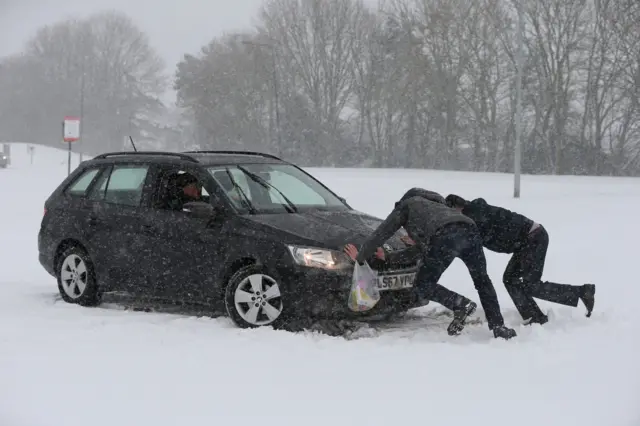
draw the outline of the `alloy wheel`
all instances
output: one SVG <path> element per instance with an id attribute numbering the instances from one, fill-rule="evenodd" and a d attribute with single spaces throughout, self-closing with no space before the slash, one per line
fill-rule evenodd
<path id="1" fill-rule="evenodd" d="M 87 267 L 83 259 L 79 256 L 75 254 L 71 254 L 63 261 L 60 272 L 61 282 L 63 290 L 67 296 L 73 299 L 77 299 L 82 296 L 87 285 L 88 277 Z"/>
<path id="2" fill-rule="evenodd" d="M 283 305 L 279 286 L 273 278 L 263 274 L 252 274 L 242 280 L 235 290 L 234 297 L 235 309 L 242 319 L 251 325 L 256 326 L 264 326 L 275 322 L 282 313 Z"/>

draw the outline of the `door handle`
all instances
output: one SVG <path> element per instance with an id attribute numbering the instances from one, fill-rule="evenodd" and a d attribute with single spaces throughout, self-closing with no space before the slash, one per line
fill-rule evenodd
<path id="1" fill-rule="evenodd" d="M 146 223 L 145 223 L 141 225 L 142 230 L 146 233 L 152 233 L 154 230 L 154 226 L 150 224 Z"/>

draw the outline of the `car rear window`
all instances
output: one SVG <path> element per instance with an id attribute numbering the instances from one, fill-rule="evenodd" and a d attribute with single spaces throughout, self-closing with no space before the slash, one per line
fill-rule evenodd
<path id="1" fill-rule="evenodd" d="M 97 168 L 93 168 L 87 170 L 83 173 L 69 186 L 65 192 L 70 195 L 77 196 L 85 196 L 88 188 L 91 184 L 100 170 Z"/>
<path id="2" fill-rule="evenodd" d="M 100 181 L 95 185 L 90 198 L 94 200 L 99 200 L 114 204 L 125 205 L 134 207 L 139 206 L 142 197 L 143 187 L 148 171 L 148 165 L 115 165 L 110 173 L 104 173 Z"/>

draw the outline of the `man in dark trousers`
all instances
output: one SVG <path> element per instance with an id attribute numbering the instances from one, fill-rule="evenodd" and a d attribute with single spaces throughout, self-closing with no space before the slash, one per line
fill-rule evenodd
<path id="1" fill-rule="evenodd" d="M 442 203 L 442 197 L 438 194 L 426 192 L 416 196 L 418 191 L 410 190 L 395 204 L 395 208 L 383 222 L 363 244 L 359 251 L 350 243 L 345 248 L 345 252 L 361 265 L 379 250 L 379 247 L 399 229 L 403 226 L 423 257 L 423 262 L 416 278 L 416 289 L 421 297 L 438 303 L 453 311 L 454 317 L 448 328 L 448 334 L 453 335 L 459 334 L 464 327 L 467 317 L 475 311 L 477 305 L 467 298 L 448 289 L 437 283 L 439 279 L 455 258 L 461 259 L 467 267 L 477 290 L 490 328 L 496 338 L 510 339 L 516 335 L 515 331 L 505 326 L 495 290 L 486 270 L 486 261 L 482 246 L 482 240 L 472 220 Z"/>
<path id="2" fill-rule="evenodd" d="M 522 215 L 503 208 L 491 205 L 481 198 L 470 201 L 451 193 L 446 199 L 447 205 L 456 209 L 475 222 L 482 236 L 486 248 L 495 252 L 513 254 L 504 273 L 503 282 L 522 318 L 530 324 L 534 323 L 545 324 L 549 318 L 540 310 L 533 297 L 564 305 L 576 307 L 581 300 L 587 309 L 586 317 L 590 317 L 594 306 L 595 292 L 595 285 L 589 284 L 578 286 L 541 281 L 549 240 L 549 235 L 543 226 Z"/>

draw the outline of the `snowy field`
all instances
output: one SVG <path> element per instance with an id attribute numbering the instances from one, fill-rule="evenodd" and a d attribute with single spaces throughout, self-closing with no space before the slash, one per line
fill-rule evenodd
<path id="1" fill-rule="evenodd" d="M 523 326 L 500 280 L 509 256 L 488 253 L 489 271 L 496 285 L 507 324 L 516 328 L 519 337 L 507 342 L 495 340 L 485 325 L 469 325 L 460 337 L 448 337 L 445 322 L 423 317 L 354 341 L 311 333 L 294 334 L 282 331 L 236 329 L 226 317 L 217 319 L 72 306 L 58 300 L 55 280 L 42 269 L 37 260 L 37 235 L 45 199 L 67 173 L 66 152 L 37 146 L 34 163 L 30 164 L 25 144 L 12 146 L 13 165 L 0 171 L 0 237 L 0 426 L 130 426 L 255 425 L 338 426 L 347 425 L 636 426 L 640 425 L 640 285 L 638 275 L 640 224 L 640 179 L 564 177 L 523 177 L 523 199 L 511 199 L 512 177 L 508 175 L 401 170 L 351 170 L 311 169 L 312 173 L 361 210 L 384 218 L 402 192 L 414 186 L 470 197 L 482 196 L 492 203 L 516 209 L 544 224 L 552 237 L 544 277 L 557 282 L 598 284 L 594 316 L 586 319 L 582 304 L 576 309 L 539 302 L 551 319 L 545 326 Z M 463 265 L 457 260 L 440 282 L 480 302 Z M 431 305 L 413 316 L 434 314 Z"/>

